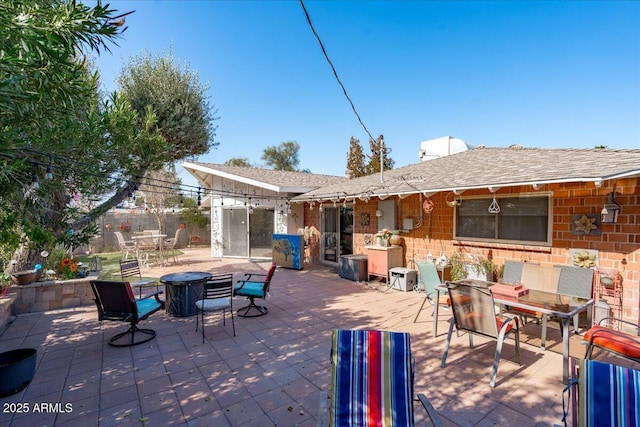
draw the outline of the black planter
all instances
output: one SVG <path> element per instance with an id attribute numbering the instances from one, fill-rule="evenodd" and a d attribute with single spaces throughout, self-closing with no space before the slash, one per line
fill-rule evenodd
<path id="1" fill-rule="evenodd" d="M 23 348 L 0 353 L 0 397 L 6 397 L 19 392 L 25 388 L 31 381 L 34 375 L 36 366 L 37 350 L 32 348 Z"/>

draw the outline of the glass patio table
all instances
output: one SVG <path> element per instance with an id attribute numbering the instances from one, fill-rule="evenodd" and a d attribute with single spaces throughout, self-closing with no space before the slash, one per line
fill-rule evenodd
<path id="1" fill-rule="evenodd" d="M 543 314 L 543 334 L 546 329 L 546 322 L 548 316 L 560 318 L 562 323 L 563 355 L 563 382 L 568 384 L 569 370 L 569 325 L 572 318 L 581 312 L 586 310 L 594 303 L 593 299 L 584 298 L 544 291 L 530 289 L 528 293 L 515 298 L 494 294 L 494 300 L 496 304 L 534 311 Z M 459 283 L 471 284 L 476 286 L 489 287 L 495 283 L 476 280 L 462 279 Z M 438 303 L 434 305 L 433 336 L 437 336 Z M 436 302 L 441 292 L 447 293 L 446 285 L 436 286 Z"/>

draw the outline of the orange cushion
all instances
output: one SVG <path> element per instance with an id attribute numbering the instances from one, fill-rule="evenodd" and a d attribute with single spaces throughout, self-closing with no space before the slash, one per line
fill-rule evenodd
<path id="1" fill-rule="evenodd" d="M 640 342 L 638 342 L 638 337 L 634 337 L 633 335 L 601 326 L 594 326 L 585 333 L 584 338 L 587 341 L 592 341 L 594 344 L 599 346 L 633 358 L 640 359 Z"/>
<path id="2" fill-rule="evenodd" d="M 509 319 L 502 319 L 498 317 L 496 319 L 498 330 L 499 332 L 503 326 L 503 324 Z M 507 327 L 505 331 L 505 335 L 510 332 L 513 328 L 513 323 L 511 322 L 509 322 Z"/>

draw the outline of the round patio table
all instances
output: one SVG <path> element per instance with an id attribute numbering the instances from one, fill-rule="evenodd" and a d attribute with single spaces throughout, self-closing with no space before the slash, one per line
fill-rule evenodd
<path id="1" fill-rule="evenodd" d="M 174 273 L 165 275 L 160 278 L 160 282 L 165 285 L 166 293 L 166 310 L 168 314 L 178 317 L 187 317 L 197 314 L 197 309 L 195 302 L 202 297 L 204 284 L 213 274 L 205 272 L 184 272 L 182 273 Z"/>

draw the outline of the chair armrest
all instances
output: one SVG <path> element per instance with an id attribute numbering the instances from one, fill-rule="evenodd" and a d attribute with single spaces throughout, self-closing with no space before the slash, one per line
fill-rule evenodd
<path id="1" fill-rule="evenodd" d="M 266 278 L 267 274 L 265 273 L 244 273 L 244 278 L 239 281 L 257 281 L 255 280 L 251 280 L 251 276 L 261 276 Z"/>
<path id="2" fill-rule="evenodd" d="M 599 323 L 597 324 L 602 325 L 603 321 L 613 320 L 635 327 L 637 331 L 640 331 L 640 325 L 636 324 L 636 323 L 618 318 L 612 317 L 606 317 L 602 319 L 601 319 Z"/>
<path id="3" fill-rule="evenodd" d="M 140 299 L 141 300 L 143 300 L 151 298 L 155 298 L 157 302 L 161 305 L 164 310 L 165 306 L 165 301 L 161 300 L 159 297 L 159 296 L 161 293 L 162 292 L 158 292 Z"/>
<path id="4" fill-rule="evenodd" d="M 428 415 L 434 427 L 442 427 L 443 425 L 439 415 L 438 414 L 435 409 L 427 398 L 424 394 L 417 394 L 418 398 L 427 412 Z"/>
<path id="5" fill-rule="evenodd" d="M 252 282 L 257 282 L 262 283 L 266 282 L 266 274 L 254 273 L 245 273 L 245 277 L 237 281 L 237 283 Z M 254 279 L 252 278 L 252 276 L 257 276 L 260 278 Z"/>

